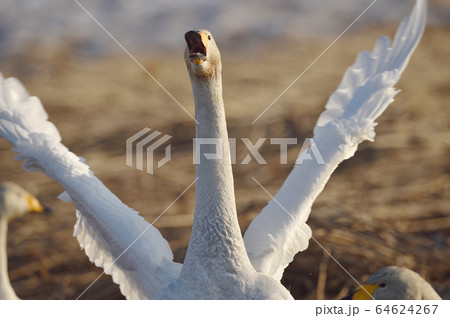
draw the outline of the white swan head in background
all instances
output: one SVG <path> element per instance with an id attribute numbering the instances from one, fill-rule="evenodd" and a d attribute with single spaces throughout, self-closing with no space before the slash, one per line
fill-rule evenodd
<path id="1" fill-rule="evenodd" d="M 24 216 L 25 214 L 34 212 L 39 213 L 46 211 L 47 208 L 43 205 L 32 195 L 16 183 L 8 182 L 0 183 L 0 219 L 10 221 Z"/>
<path id="2" fill-rule="evenodd" d="M 7 252 L 6 248 L 7 240 L 7 229 L 9 221 L 22 217 L 27 214 L 34 212 L 41 213 L 49 210 L 36 199 L 36 198 L 17 184 L 10 182 L 5 182 L 0 184 L 0 299 L 11 299 L 9 300 L 19 299 L 11 286 L 7 270 Z"/>
<path id="3" fill-rule="evenodd" d="M 422 278 L 419 274 L 407 268 L 394 266 L 390 266 L 379 270 L 372 275 L 363 285 L 365 291 L 360 288 L 356 290 L 344 298 L 342 299 L 355 300 L 369 300 L 373 298 L 377 300 L 441 300 L 441 298 L 429 283 Z"/>

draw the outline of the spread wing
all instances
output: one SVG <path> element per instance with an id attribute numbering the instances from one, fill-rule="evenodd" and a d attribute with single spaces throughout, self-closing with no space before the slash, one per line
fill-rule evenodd
<path id="1" fill-rule="evenodd" d="M 307 249 L 312 232 L 306 222 L 309 216 L 313 202 L 323 189 L 330 176 L 342 161 L 353 156 L 359 143 L 365 140 L 374 140 L 376 120 L 390 104 L 398 91 L 393 88 L 399 79 L 420 39 L 426 24 L 426 0 L 418 0 L 411 14 L 402 22 L 391 45 L 388 37 L 379 38 L 372 52 L 365 51 L 360 53 L 352 67 L 348 68 L 338 88 L 331 96 L 314 129 L 314 136 L 308 149 L 300 154 L 293 169 L 276 195 L 252 222 L 245 234 L 244 239 L 247 251 L 253 265 L 257 271 L 263 272 L 280 280 L 284 270 L 298 252 Z"/>
<path id="2" fill-rule="evenodd" d="M 48 116 L 38 98 L 28 95 L 27 91 L 17 79 L 13 78 L 4 79 L 0 73 L 0 134 L 14 146 L 14 150 L 19 154 L 16 160 L 24 160 L 23 166 L 25 170 L 43 172 L 61 184 L 67 191 L 61 196 L 67 201 L 73 201 L 77 209 L 77 221 L 74 234 L 92 262 L 104 269 L 106 273 L 112 275 L 114 281 L 119 284 L 122 292 L 128 299 L 151 299 L 167 283 L 177 278 L 182 266 L 173 261 L 173 255 L 168 243 L 156 228 L 147 222 L 135 211 L 123 204 L 114 194 L 109 191 L 82 160 L 61 144 L 61 138 L 55 126 L 47 120 Z"/>

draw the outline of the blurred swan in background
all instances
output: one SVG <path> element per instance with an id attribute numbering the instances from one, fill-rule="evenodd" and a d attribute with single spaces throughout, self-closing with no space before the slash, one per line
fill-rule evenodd
<path id="1" fill-rule="evenodd" d="M 62 144 L 58 130 L 48 119 L 46 112 L 38 99 L 30 96 L 20 82 L 14 78 L 0 79 L 0 134 L 13 145 L 26 170 L 43 172 L 61 184 L 67 190 L 60 198 L 74 203 L 77 209 L 77 221 L 74 234 L 91 261 L 105 270 L 120 287 L 122 293 L 129 299 L 293 299 L 280 282 L 284 270 L 298 252 L 307 248 L 312 233 L 306 223 L 313 203 L 340 162 L 353 156 L 359 143 L 365 140 L 374 140 L 375 121 L 393 100 L 397 92 L 393 87 L 398 81 L 422 35 L 426 20 L 426 0 L 418 0 L 411 15 L 402 22 L 393 43 L 386 37 L 379 38 L 373 51 L 360 53 L 354 65 L 347 70 L 337 90 L 330 98 L 314 130 L 314 144 L 320 151 L 325 164 L 318 164 L 313 160 L 306 160 L 303 152 L 299 156 L 299 160 L 275 197 L 252 222 L 243 240 L 238 223 L 234 194 L 234 189 L 222 93 L 221 66 L 220 53 L 210 32 L 203 30 L 186 32 L 185 61 L 191 81 L 195 104 L 196 138 L 218 138 L 222 144 L 222 159 L 207 160 L 205 155 L 214 151 L 213 145 L 207 145 L 201 150 L 199 163 L 196 167 L 196 197 L 193 229 L 184 264 L 175 263 L 168 243 L 156 228 L 148 223 L 135 211 L 125 205 L 101 183 L 85 163 Z"/>
<path id="2" fill-rule="evenodd" d="M 35 212 L 40 213 L 48 210 L 33 196 L 17 184 L 10 182 L 0 183 L 0 299 L 13 300 L 19 299 L 16 294 L 11 285 L 8 274 L 7 261 L 7 240 L 8 222 L 15 219 L 23 217 L 25 214 Z"/>
<path id="3" fill-rule="evenodd" d="M 373 298 L 376 300 L 440 300 L 442 299 L 428 282 L 423 279 L 419 274 L 407 268 L 394 266 L 390 266 L 379 270 L 372 275 L 363 285 L 365 291 L 359 288 L 344 298 L 342 299 L 355 300 L 369 300 Z M 366 291 L 370 293 L 369 295 Z"/>

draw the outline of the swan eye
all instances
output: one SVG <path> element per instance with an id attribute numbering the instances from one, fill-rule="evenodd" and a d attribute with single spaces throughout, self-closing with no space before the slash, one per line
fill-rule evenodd
<path id="1" fill-rule="evenodd" d="M 381 283 L 379 286 L 381 288 L 383 288 L 387 285 L 385 283 Z"/>
<path id="2" fill-rule="evenodd" d="M 209 34 L 208 36 L 208 40 L 211 40 L 211 36 Z"/>

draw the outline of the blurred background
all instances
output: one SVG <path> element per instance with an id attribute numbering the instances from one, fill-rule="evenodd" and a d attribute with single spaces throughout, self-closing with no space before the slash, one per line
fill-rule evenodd
<path id="1" fill-rule="evenodd" d="M 251 139 L 283 137 L 298 138 L 298 145 L 288 147 L 288 165 L 279 164 L 279 147 L 267 143 L 260 150 L 268 165 L 257 165 L 253 159 L 248 165 L 235 164 L 234 171 L 239 221 L 243 231 L 270 199 L 250 177 L 254 177 L 274 195 L 290 171 L 305 138 L 311 137 L 314 125 L 328 98 L 338 85 L 342 76 L 361 50 L 372 49 L 377 37 L 383 35 L 393 36 L 401 20 L 409 14 L 414 4 L 412 0 L 379 0 L 252 126 L 253 121 L 353 20 L 371 4 L 372 0 L 355 0 L 211 1 L 79 0 L 81 4 L 193 115 L 194 109 L 191 88 L 182 56 L 185 45 L 183 35 L 187 30 L 205 28 L 211 30 L 222 53 L 225 104 L 230 137 Z M 195 179 L 192 157 L 193 120 L 72 0 L 13 1 L 3 0 L 0 4 L 0 69 L 5 77 L 18 77 L 33 96 L 38 96 L 61 133 L 64 144 L 76 154 L 85 158 L 93 171 L 121 200 L 141 213 L 151 223 Z M 449 118 L 450 78 L 448 59 L 450 55 L 450 5 L 448 1 L 430 0 L 427 30 L 396 88 L 403 90 L 378 121 L 376 143 L 364 142 L 354 157 L 340 165 L 315 203 L 308 223 L 315 237 L 353 276 L 362 281 L 376 270 L 389 265 L 405 266 L 422 274 L 444 298 L 450 299 Z M 0 179 L 18 182 L 55 210 L 52 216 L 32 215 L 10 223 L 8 239 L 9 273 L 18 296 L 25 299 L 75 299 L 102 273 L 87 258 L 72 235 L 76 219 L 74 207 L 55 198 L 64 190 L 56 182 L 41 174 L 24 172 L 7 142 L 0 139 Z M 335 299 L 352 290 L 356 283 L 312 241 L 308 249 L 297 256 L 284 273 L 283 283 L 297 299 Z M 151 175 L 125 165 L 125 140 L 145 127 L 171 135 L 172 160 Z M 191 188 L 155 223 L 172 247 L 177 262 L 183 261 L 190 235 L 195 193 Z M 104 274 L 81 299 L 122 299 L 119 288 Z M 238 163 L 246 156 L 245 148 L 238 143 Z"/>

